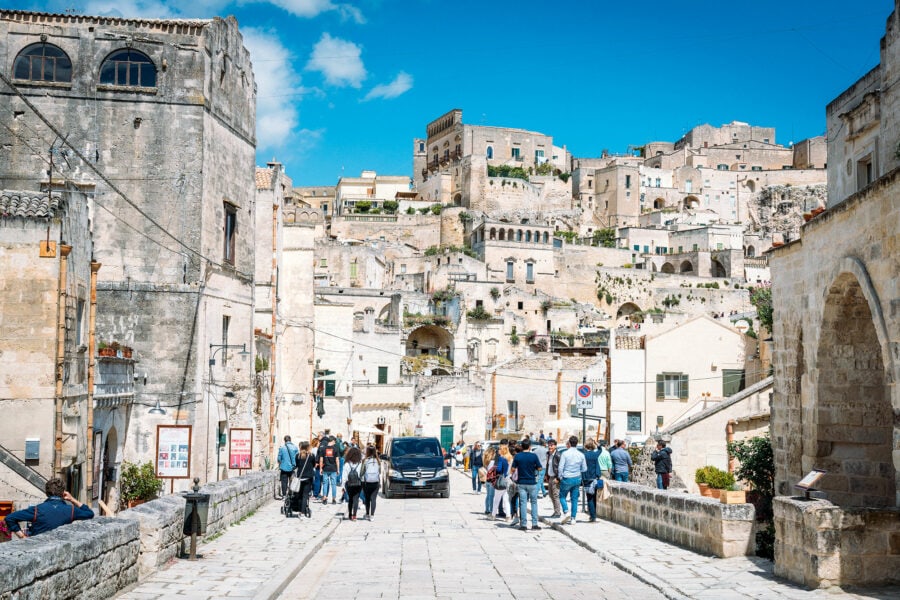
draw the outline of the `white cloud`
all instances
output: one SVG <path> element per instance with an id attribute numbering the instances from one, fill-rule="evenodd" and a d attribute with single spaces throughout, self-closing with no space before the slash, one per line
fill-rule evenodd
<path id="1" fill-rule="evenodd" d="M 413 87 L 413 80 L 412 76 L 405 72 L 401 71 L 390 83 L 377 85 L 370 90 L 363 99 L 363 102 L 377 98 L 391 99 L 402 95 Z"/>
<path id="2" fill-rule="evenodd" d="M 333 86 L 340 87 L 350 86 L 356 88 L 361 87 L 362 81 L 367 77 L 367 72 L 361 58 L 361 47 L 349 41 L 331 37 L 328 33 L 324 33 L 321 38 L 315 45 L 309 61 L 306 66 L 306 70 L 319 71 L 324 75 L 327 83 Z"/>
<path id="3" fill-rule="evenodd" d="M 207 18 L 216 14 L 227 14 L 226 8 L 236 0 L 193 0 L 187 3 L 170 0 L 88 0 L 84 8 L 84 14 L 130 18 L 140 17 L 149 18 Z M 323 13 L 336 11 L 344 21 L 351 20 L 359 24 L 365 23 L 365 18 L 360 9 L 350 4 L 336 4 L 329 0 L 246 0 L 276 6 L 298 17 L 305 18 L 313 18 Z M 58 13 L 70 5 L 60 0 L 48 0 L 50 8 L 58 6 Z M 48 5 L 46 4 L 34 10 L 48 10 Z"/>
<path id="4" fill-rule="evenodd" d="M 252 28 L 246 28 L 242 30 L 244 42 L 250 53 L 257 90 L 257 142 L 258 150 L 272 150 L 286 147 L 292 134 L 299 124 L 299 115 L 297 104 L 307 91 L 301 84 L 301 76 L 292 69 L 294 62 L 290 52 L 273 32 Z"/>
<path id="5" fill-rule="evenodd" d="M 84 6 L 84 15 L 109 16 L 123 18 L 134 18 L 141 17 L 145 18 L 162 19 L 178 17 L 180 13 L 168 6 L 166 1 L 148 0 L 91 0 Z"/>

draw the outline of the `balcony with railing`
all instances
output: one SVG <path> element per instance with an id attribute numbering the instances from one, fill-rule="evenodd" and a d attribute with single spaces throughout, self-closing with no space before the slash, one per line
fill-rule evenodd
<path id="1" fill-rule="evenodd" d="M 97 357 L 96 374 L 93 391 L 95 408 L 112 408 L 129 404 L 133 401 L 135 393 L 134 380 L 135 360 L 115 357 L 102 357 Z"/>

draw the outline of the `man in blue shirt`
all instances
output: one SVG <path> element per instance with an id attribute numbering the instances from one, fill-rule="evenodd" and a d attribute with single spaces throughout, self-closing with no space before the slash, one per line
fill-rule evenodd
<path id="1" fill-rule="evenodd" d="M 291 476 L 296 466 L 296 460 L 299 450 L 291 441 L 291 437 L 287 434 L 284 438 L 284 445 L 280 447 L 277 456 L 280 472 L 281 494 L 282 498 L 286 493 L 288 484 Z"/>
<path id="2" fill-rule="evenodd" d="M 85 520 L 94 518 L 93 511 L 68 493 L 63 482 L 60 478 L 52 478 L 45 483 L 46 502 L 14 512 L 4 518 L 9 532 L 21 538 L 25 538 L 26 534 L 21 529 L 20 523 L 26 521 L 31 524 L 27 535 L 32 536 L 47 532 L 76 520 Z"/>
<path id="3" fill-rule="evenodd" d="M 577 449 L 578 441 L 577 436 L 570 436 L 567 445 L 567 450 L 561 454 L 558 470 L 558 477 L 560 481 L 560 501 L 563 514 L 568 511 L 566 496 L 571 499 L 571 513 L 562 515 L 561 524 L 565 524 L 570 522 L 575 523 L 577 514 L 579 492 L 582 480 L 582 474 L 587 471 L 587 464 L 583 453 Z"/>
<path id="4" fill-rule="evenodd" d="M 530 502 L 531 510 L 532 530 L 540 530 L 541 528 L 538 524 L 537 484 L 538 478 L 542 476 L 542 468 L 540 460 L 530 449 L 532 441 L 527 437 L 521 441 L 522 451 L 516 454 L 512 463 L 512 470 L 516 475 L 516 482 L 518 486 L 518 494 L 520 513 L 520 531 L 527 531 L 527 512 L 526 501 Z"/>

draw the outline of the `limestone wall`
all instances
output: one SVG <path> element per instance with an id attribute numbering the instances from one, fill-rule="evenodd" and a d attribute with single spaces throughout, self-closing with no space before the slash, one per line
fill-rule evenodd
<path id="1" fill-rule="evenodd" d="M 53 598 L 61 600 L 72 598 L 108 598 L 151 574 L 179 554 L 184 538 L 182 532 L 185 500 L 179 495 L 169 495 L 119 513 L 117 518 L 98 518 L 88 521 L 81 521 L 23 541 L 14 540 L 0 546 L 0 564 L 4 565 L 4 575 L 0 579 L 0 598 Z M 216 534 L 255 510 L 272 498 L 277 471 L 261 471 L 207 485 L 200 492 L 211 494 L 207 536 Z"/>
<path id="2" fill-rule="evenodd" d="M 690 549 L 724 558 L 747 555 L 755 552 L 754 530 L 755 510 L 751 504 L 723 504 L 717 499 L 691 495 L 672 490 L 659 490 L 635 484 L 610 482 L 611 497 L 606 501 L 598 503 L 598 516 L 622 524 L 646 534 Z"/>
<path id="3" fill-rule="evenodd" d="M 883 585 L 900 583 L 900 557 L 896 554 L 900 542 L 900 512 L 895 509 L 846 511 L 825 500 L 806 500 L 795 497 L 777 497 L 774 502 L 774 514 L 776 531 L 775 562 L 775 574 L 814 588 L 835 585 Z"/>

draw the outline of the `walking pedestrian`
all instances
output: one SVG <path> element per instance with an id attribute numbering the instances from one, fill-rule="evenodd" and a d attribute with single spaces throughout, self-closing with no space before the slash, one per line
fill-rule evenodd
<path id="1" fill-rule="evenodd" d="M 588 439 L 584 445 L 585 450 L 584 455 L 587 467 L 587 470 L 582 479 L 583 486 L 585 486 L 586 500 L 589 516 L 589 522 L 594 523 L 597 515 L 596 506 L 596 481 L 600 476 L 601 472 L 599 460 L 602 451 L 597 449 L 596 442 L 592 439 Z"/>
<path id="2" fill-rule="evenodd" d="M 352 521 L 357 521 L 357 515 L 359 495 L 362 490 L 362 479 L 360 474 L 361 462 L 361 451 L 357 447 L 352 447 L 348 450 L 343 469 L 341 474 L 341 478 L 344 492 L 348 499 L 348 519 Z"/>
<path id="3" fill-rule="evenodd" d="M 510 506 L 510 518 L 511 516 L 510 526 L 514 527 L 518 526 L 520 522 L 519 513 L 519 504 L 517 476 L 511 469 L 511 465 L 516 455 L 521 452 L 521 446 L 518 442 L 508 444 L 509 455 L 507 458 L 510 463 L 510 476 L 506 491 L 506 495 Z"/>
<path id="4" fill-rule="evenodd" d="M 518 488 L 520 530 L 527 531 L 527 508 L 530 503 L 531 513 L 532 531 L 541 529 L 538 524 L 537 485 L 538 479 L 542 479 L 542 467 L 539 459 L 531 450 L 531 440 L 527 438 L 521 442 L 522 451 L 516 454 L 512 463 L 512 468 Z"/>
<path id="5" fill-rule="evenodd" d="M 471 473 L 473 491 L 477 494 L 481 494 L 482 483 L 479 477 L 479 471 L 484 465 L 483 461 L 484 453 L 480 442 L 475 442 L 471 451 L 468 456 Z"/>
<path id="6" fill-rule="evenodd" d="M 279 465 L 280 473 L 280 482 L 281 494 L 278 498 L 282 498 L 286 494 L 287 488 L 290 478 L 296 467 L 296 458 L 299 451 L 296 445 L 292 443 L 290 435 L 284 435 L 284 445 L 279 448 L 277 455 L 277 461 Z"/>
<path id="7" fill-rule="evenodd" d="M 485 482 L 486 496 L 484 504 L 484 515 L 492 515 L 495 490 L 494 484 L 496 480 L 488 477 L 488 473 L 492 473 L 491 469 L 495 466 L 496 450 L 492 447 L 488 447 L 485 451 L 483 456 L 486 472 Z"/>
<path id="8" fill-rule="evenodd" d="M 561 455 L 558 468 L 560 484 L 560 501 L 563 513 L 568 512 L 569 508 L 567 501 L 567 495 L 571 503 L 571 514 L 564 514 L 560 524 L 575 523 L 577 519 L 578 498 L 583 474 L 588 470 L 584 455 L 577 449 L 578 439 L 575 435 L 568 437 L 567 448 Z"/>
<path id="9" fill-rule="evenodd" d="M 551 439 L 547 442 L 548 446 L 548 457 L 544 466 L 545 478 L 553 507 L 553 513 L 550 517 L 557 518 L 561 517 L 560 488 L 559 472 L 558 470 L 561 454 L 557 450 L 557 445 L 555 441 Z"/>
<path id="10" fill-rule="evenodd" d="M 511 457 L 508 447 L 501 445 L 499 448 L 497 457 L 495 459 L 495 467 L 497 475 L 497 479 L 494 485 L 496 491 L 495 492 L 492 510 L 492 517 L 507 519 L 507 513 L 503 511 L 504 500 L 509 511 L 509 501 L 507 493 L 510 461 Z M 510 510 L 509 514 L 512 514 Z"/>
<path id="11" fill-rule="evenodd" d="M 655 472 L 657 476 L 657 489 L 668 489 L 670 482 L 670 475 L 672 471 L 672 449 L 668 447 L 664 441 L 659 441 L 656 446 L 656 450 L 651 453 L 651 458 L 655 464 Z"/>
<path id="12" fill-rule="evenodd" d="M 619 439 L 617 447 L 610 452 L 613 468 L 613 474 L 616 481 L 625 482 L 629 482 L 629 474 L 633 464 L 630 454 L 627 450 L 625 441 Z"/>
<path id="13" fill-rule="evenodd" d="M 322 501 L 327 504 L 328 500 L 327 496 L 330 490 L 331 496 L 332 504 L 336 504 L 336 498 L 339 472 L 338 471 L 338 456 L 334 438 L 328 438 L 328 442 L 324 447 L 320 446 L 318 455 L 319 467 L 322 473 L 323 481 L 321 493 L 323 499 Z"/>
<path id="14" fill-rule="evenodd" d="M 372 520 L 374 516 L 380 480 L 380 461 L 377 455 L 377 449 L 372 444 L 366 447 L 366 453 L 361 470 L 361 476 L 363 487 L 365 514 L 366 520 Z"/>
<path id="15" fill-rule="evenodd" d="M 612 460 L 609 452 L 606 446 L 606 442 L 600 442 L 600 455 L 598 460 L 601 476 L 607 479 L 611 479 L 612 467 Z"/>
<path id="16" fill-rule="evenodd" d="M 299 494 L 299 513 L 305 515 L 310 516 L 309 502 L 312 490 L 315 470 L 315 458 L 311 451 L 310 443 L 303 441 L 300 445 L 297 461 L 297 470 L 296 475 L 300 480 L 301 484 Z"/>
<path id="17" fill-rule="evenodd" d="M 313 458 L 314 467 L 313 474 L 312 494 L 316 501 L 320 499 L 321 486 L 322 482 L 321 471 L 319 467 L 318 454 L 320 441 L 318 437 L 314 437 L 311 442 L 310 454 Z"/>
<path id="18" fill-rule="evenodd" d="M 342 475 L 345 462 L 345 456 L 347 449 L 347 444 L 344 443 L 341 433 L 338 433 L 335 439 L 335 446 L 339 459 L 338 481 L 337 482 L 340 486 L 342 483 Z"/>

